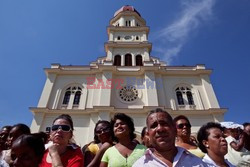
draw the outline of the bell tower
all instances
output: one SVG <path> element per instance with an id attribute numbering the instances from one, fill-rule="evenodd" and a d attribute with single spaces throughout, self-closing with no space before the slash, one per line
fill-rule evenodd
<path id="1" fill-rule="evenodd" d="M 104 64 L 109 65 L 120 66 L 147 66 L 151 60 L 150 59 L 150 53 L 152 48 L 152 44 L 148 42 L 149 27 L 146 26 L 146 22 L 141 16 L 139 12 L 132 6 L 124 6 L 116 11 L 113 18 L 110 21 L 109 25 L 107 29 L 108 36 L 108 40 L 105 44 L 106 58 Z"/>

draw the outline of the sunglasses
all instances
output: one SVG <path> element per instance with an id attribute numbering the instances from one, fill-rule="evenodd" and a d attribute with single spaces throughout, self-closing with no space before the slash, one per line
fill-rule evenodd
<path id="1" fill-rule="evenodd" d="M 60 129 L 65 132 L 69 132 L 71 129 L 72 128 L 68 125 L 53 125 L 51 128 L 52 131 L 58 131 L 56 130 Z"/>
<path id="2" fill-rule="evenodd" d="M 95 133 L 99 135 L 100 134 L 105 133 L 110 131 L 110 128 L 108 127 L 105 128 L 96 130 L 96 132 Z"/>
<path id="3" fill-rule="evenodd" d="M 188 128 L 191 128 L 191 125 L 188 123 L 182 123 L 184 124 L 179 124 L 175 126 L 179 129 L 183 129 L 185 125 L 187 129 Z"/>

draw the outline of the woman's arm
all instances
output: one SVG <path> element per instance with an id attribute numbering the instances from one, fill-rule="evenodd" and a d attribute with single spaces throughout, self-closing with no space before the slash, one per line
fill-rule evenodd
<path id="1" fill-rule="evenodd" d="M 108 163 L 106 162 L 101 162 L 99 167 L 107 167 L 108 165 Z"/>
<path id="2" fill-rule="evenodd" d="M 244 147 L 245 139 L 245 134 L 241 134 L 239 138 L 239 143 L 234 142 L 234 141 L 230 143 L 230 145 L 234 150 L 239 151 Z"/>
<path id="3" fill-rule="evenodd" d="M 106 142 L 101 146 L 101 147 L 97 153 L 94 158 L 91 162 L 87 167 L 92 167 L 99 166 L 101 161 L 101 159 L 103 155 L 108 148 L 112 146 L 110 143 Z"/>
<path id="4" fill-rule="evenodd" d="M 58 149 L 59 145 L 54 143 L 50 148 L 49 146 L 49 154 L 51 158 L 52 162 L 52 167 L 63 167 L 62 160 L 61 162 L 60 153 L 59 155 Z"/>

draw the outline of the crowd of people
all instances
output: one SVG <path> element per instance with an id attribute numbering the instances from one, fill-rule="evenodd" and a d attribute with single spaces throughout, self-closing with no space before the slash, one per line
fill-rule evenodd
<path id="1" fill-rule="evenodd" d="M 123 113 L 116 113 L 110 122 L 106 120 L 99 120 L 96 124 L 94 131 L 94 140 L 81 148 L 74 143 L 73 136 L 74 127 L 72 117 L 67 114 L 63 114 L 57 117 L 53 122 L 51 127 L 51 131 L 48 135 L 45 132 L 31 133 L 29 127 L 24 124 L 18 124 L 11 126 L 5 126 L 0 129 L 0 167 L 99 167 L 143 167 L 170 167 L 174 166 L 179 167 L 190 166 L 205 167 L 219 167 L 250 166 L 250 123 L 245 123 L 241 125 L 231 122 L 225 122 L 219 123 L 213 122 L 209 122 L 203 125 L 199 130 L 196 136 L 191 135 L 191 130 L 192 126 L 188 118 L 182 114 L 173 119 L 169 113 L 157 107 L 155 110 L 150 111 L 146 119 L 144 127 L 141 134 L 141 143 L 136 139 L 134 122 L 131 117 Z"/>

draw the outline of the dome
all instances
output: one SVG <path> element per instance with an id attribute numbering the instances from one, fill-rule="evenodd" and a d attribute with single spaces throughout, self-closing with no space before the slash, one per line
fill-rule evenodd
<path id="1" fill-rule="evenodd" d="M 115 12 L 114 17 L 116 16 L 120 13 L 126 11 L 131 11 L 135 12 L 140 16 L 141 16 L 139 12 L 132 6 L 128 5 L 124 6 L 123 5 L 120 9 Z"/>

